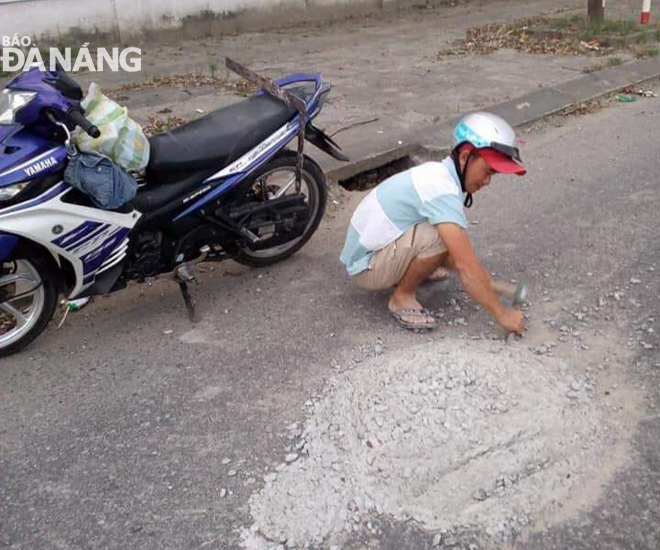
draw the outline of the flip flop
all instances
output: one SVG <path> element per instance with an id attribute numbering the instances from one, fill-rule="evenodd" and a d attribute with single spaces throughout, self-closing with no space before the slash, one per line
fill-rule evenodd
<path id="1" fill-rule="evenodd" d="M 437 327 L 437 323 L 429 311 L 425 309 L 417 310 L 410 308 L 405 308 L 395 311 L 390 311 L 391 314 L 401 327 L 411 330 L 431 330 Z M 426 319 L 423 323 L 415 323 L 407 321 L 402 318 L 405 317 L 411 317 L 419 319 Z M 433 320 L 429 322 L 426 318 L 430 316 Z"/>

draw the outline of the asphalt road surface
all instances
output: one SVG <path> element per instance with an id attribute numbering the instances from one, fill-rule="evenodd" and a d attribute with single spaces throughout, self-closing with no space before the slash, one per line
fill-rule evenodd
<path id="1" fill-rule="evenodd" d="M 19 549 L 139 549 L 236 548 L 238 543 L 236 528 L 250 524 L 247 500 L 262 482 L 264 469 L 281 462 L 288 446 L 287 426 L 304 420 L 304 403 L 323 389 L 337 365 L 359 361 L 378 345 L 386 352 L 449 336 L 487 337 L 498 332 L 485 313 L 466 300 L 455 281 L 422 291 L 424 304 L 443 314 L 440 330 L 428 336 L 399 330 L 386 314 L 387 295 L 364 294 L 350 285 L 338 260 L 348 218 L 360 196 L 334 190 L 331 212 L 313 240 L 291 260 L 269 269 L 230 276 L 219 266 L 202 274 L 194 290 L 203 320 L 191 327 L 176 285 L 165 280 L 98 300 L 69 318 L 61 330 L 52 326 L 24 352 L 0 362 L 0 547 Z M 642 99 L 634 104 L 615 104 L 590 116 L 556 119 L 526 133 L 523 154 L 530 172 L 525 179 L 502 178 L 475 197 L 470 234 L 487 268 L 507 279 L 524 279 L 531 289 L 528 336 L 518 345 L 539 346 L 549 341 L 556 345 L 554 352 L 578 372 L 595 372 L 599 403 L 619 428 L 617 443 L 611 447 L 611 468 L 565 505 L 560 517 L 542 518 L 512 545 L 532 549 L 655 549 L 660 547 L 660 395 L 660 326 L 660 218 L 659 99 Z M 378 539 L 349 541 L 349 548 L 430 548 L 434 537 L 412 526 L 384 520 Z M 478 543 L 478 533 L 451 541 L 458 548 Z"/>

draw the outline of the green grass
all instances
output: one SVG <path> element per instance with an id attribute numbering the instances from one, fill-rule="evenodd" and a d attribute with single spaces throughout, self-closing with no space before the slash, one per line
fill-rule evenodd
<path id="1" fill-rule="evenodd" d="M 589 42 L 596 38 L 597 38 L 598 34 L 597 32 L 591 29 L 581 31 L 578 35 L 579 40 L 586 42 Z"/>
<path id="2" fill-rule="evenodd" d="M 561 30 L 567 30 L 571 28 L 575 25 L 580 23 L 582 17 L 577 15 L 572 15 L 574 16 L 560 18 L 551 20 L 550 25 L 554 28 Z"/>
<path id="3" fill-rule="evenodd" d="M 598 23 L 590 23 L 586 17 L 575 15 L 573 16 L 550 20 L 550 26 L 559 30 L 570 30 L 580 32 L 580 38 L 585 39 L 590 39 L 595 37 L 600 34 L 616 34 L 624 36 L 631 34 L 638 26 L 636 22 L 632 20 L 610 20 L 606 19 Z"/>
<path id="4" fill-rule="evenodd" d="M 623 64 L 623 60 L 619 57 L 613 57 L 607 59 L 600 63 L 597 63 L 591 66 L 584 69 L 583 72 L 590 73 L 602 70 L 608 67 L 614 67 Z"/>
<path id="5" fill-rule="evenodd" d="M 656 46 L 651 46 L 649 45 L 644 48 L 637 51 L 636 56 L 637 58 L 654 57 L 658 57 L 660 54 L 660 48 Z"/>
<path id="6" fill-rule="evenodd" d="M 636 22 L 629 20 L 604 20 L 601 24 L 593 25 L 592 26 L 598 29 L 602 32 L 620 34 L 625 36 L 631 34 L 635 30 L 637 26 Z"/>
<path id="7" fill-rule="evenodd" d="M 211 78 L 215 78 L 216 76 L 217 71 L 218 67 L 218 63 L 217 59 L 211 59 L 213 60 L 209 60 L 209 70 Z"/>

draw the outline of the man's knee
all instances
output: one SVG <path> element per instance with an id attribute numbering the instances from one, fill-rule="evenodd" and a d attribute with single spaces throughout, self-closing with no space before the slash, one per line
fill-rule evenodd
<path id="1" fill-rule="evenodd" d="M 423 222 L 415 227 L 414 241 L 415 257 L 426 258 L 443 255 L 445 259 L 448 255 L 447 250 L 438 233 L 434 226 L 427 222 Z"/>

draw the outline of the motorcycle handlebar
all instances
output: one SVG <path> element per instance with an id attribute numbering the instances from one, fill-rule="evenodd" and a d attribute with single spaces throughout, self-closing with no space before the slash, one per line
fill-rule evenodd
<path id="1" fill-rule="evenodd" d="M 97 126 L 96 126 L 86 119 L 82 112 L 78 110 L 74 109 L 67 113 L 67 121 L 83 129 L 90 137 L 95 138 L 100 137 L 101 133 Z"/>

